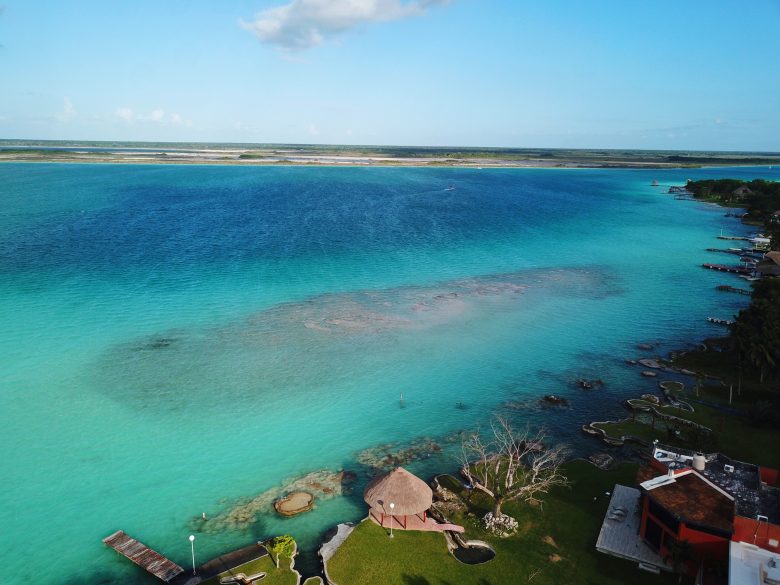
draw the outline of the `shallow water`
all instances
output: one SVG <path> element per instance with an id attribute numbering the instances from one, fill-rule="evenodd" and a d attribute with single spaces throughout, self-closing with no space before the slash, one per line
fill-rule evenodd
<path id="1" fill-rule="evenodd" d="M 386 456 L 406 447 L 411 469 L 423 475 L 453 466 L 450 454 L 461 430 L 472 429 L 499 411 L 521 424 L 543 425 L 579 453 L 599 448 L 577 430 L 592 417 L 621 414 L 620 399 L 655 386 L 622 361 L 638 355 L 637 342 L 659 343 L 658 354 L 718 331 L 704 320 L 706 316 L 730 317 L 746 300 L 714 291 L 714 285 L 742 280 L 696 268 L 701 262 L 726 260 L 704 248 L 729 246 L 713 238 L 721 230 L 748 233 L 717 207 L 674 199 L 649 183 L 680 184 L 690 177 L 780 178 L 778 171 L 759 168 L 650 171 L 600 170 L 334 168 L 4 164 L 0 166 L 0 312 L 4 316 L 0 348 L 0 440 L 5 450 L 0 467 L 0 551 L 7 583 L 25 582 L 29 567 L 36 567 L 39 582 L 153 582 L 99 541 L 120 528 L 187 567 L 190 531 L 197 535 L 196 553 L 201 561 L 264 536 L 288 531 L 309 549 L 332 524 L 362 517 L 361 486 Z M 288 520 L 274 517 L 267 499 L 293 479 L 322 470 L 356 472 L 344 495 L 323 494 L 312 512 Z M 252 523 L 224 520 L 258 495 L 260 510 Z M 603 378 L 606 387 L 586 394 L 572 384 L 579 377 Z M 569 398 L 569 408 L 543 408 L 538 399 L 549 392 Z"/>

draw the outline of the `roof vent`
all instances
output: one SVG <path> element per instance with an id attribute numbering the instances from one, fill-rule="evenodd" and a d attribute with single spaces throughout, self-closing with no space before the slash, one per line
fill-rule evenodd
<path id="1" fill-rule="evenodd" d="M 724 471 L 731 473 L 734 473 L 734 469 L 735 469 L 733 465 L 725 464 L 724 467 Z"/>
<path id="2" fill-rule="evenodd" d="M 696 453 L 693 458 L 692 463 L 693 468 L 697 471 L 704 471 L 706 464 L 706 459 L 702 453 Z"/>

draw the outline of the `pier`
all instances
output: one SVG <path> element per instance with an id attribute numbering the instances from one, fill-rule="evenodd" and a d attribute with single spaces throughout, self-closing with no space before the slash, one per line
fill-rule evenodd
<path id="1" fill-rule="evenodd" d="M 725 292 L 730 292 L 747 296 L 751 296 L 752 292 L 749 290 L 731 286 L 729 285 L 718 285 L 716 288 L 717 290 Z"/>
<path id="2" fill-rule="evenodd" d="M 739 266 L 733 266 L 705 263 L 701 266 L 708 269 L 731 273 L 744 275 L 748 275 L 752 273 L 752 269 L 747 268 Z"/>
<path id="3" fill-rule="evenodd" d="M 749 241 L 750 239 L 751 238 L 739 236 L 730 236 L 718 235 L 717 238 L 723 240 L 738 240 Z"/>
<path id="4" fill-rule="evenodd" d="M 184 569 L 150 548 L 119 530 L 102 540 L 104 543 L 118 552 L 149 573 L 166 583 L 170 583 L 174 578 L 183 573 Z"/>

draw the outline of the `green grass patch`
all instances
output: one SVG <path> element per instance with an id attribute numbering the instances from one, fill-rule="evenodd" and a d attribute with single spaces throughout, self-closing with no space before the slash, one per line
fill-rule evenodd
<path id="1" fill-rule="evenodd" d="M 617 438 L 629 435 L 651 442 L 657 440 L 662 443 L 685 448 L 711 452 L 720 451 L 731 458 L 777 469 L 780 468 L 780 450 L 766 447 L 770 445 L 780 444 L 780 429 L 770 424 L 758 425 L 749 416 L 740 416 L 705 405 L 693 402 L 694 409 L 693 413 L 667 406 L 656 409 L 661 412 L 692 421 L 712 429 L 712 433 L 703 432 L 672 421 L 662 420 L 656 416 L 654 424 L 652 414 L 644 412 L 637 412 L 634 419 L 629 419 L 617 422 L 597 423 L 593 426 L 603 429 L 609 436 Z M 684 399 L 693 397 L 689 391 L 683 394 L 677 393 L 679 397 Z"/>
<path id="2" fill-rule="evenodd" d="M 634 585 L 676 583 L 676 577 L 670 575 L 654 576 L 640 571 L 636 564 L 604 555 L 595 551 L 595 543 L 610 499 L 604 493 L 612 490 L 615 482 L 633 486 L 637 465 L 625 465 L 614 471 L 604 472 L 585 462 L 575 461 L 564 466 L 572 487 L 556 489 L 544 497 L 540 506 L 514 503 L 505 504 L 503 510 L 518 520 L 521 528 L 516 535 L 505 539 L 496 538 L 480 529 L 478 518 L 490 508 L 490 501 L 478 494 L 471 498 L 470 506 L 473 516 L 463 514 L 450 519 L 466 528 L 466 538 L 488 541 L 496 551 L 496 557 L 487 564 L 466 566 L 453 558 L 447 551 L 444 537 L 440 534 L 396 531 L 392 540 L 386 530 L 368 521 L 359 525 L 328 564 L 329 574 L 340 585 L 376 584 L 399 585 L 496 585 L 524 583 L 539 585 L 583 584 L 588 585 L 615 585 L 629 583 Z M 447 483 L 464 496 L 466 492 L 454 480 Z M 543 541 L 549 536 L 555 544 Z M 556 562 L 551 555 L 561 557 Z"/>
<path id="3" fill-rule="evenodd" d="M 203 582 L 202 585 L 219 585 L 220 578 L 242 573 L 249 575 L 264 572 L 268 575 L 260 582 L 264 585 L 295 585 L 299 576 L 294 571 L 290 569 L 290 559 L 282 557 L 280 561 L 280 568 L 277 569 L 273 560 L 267 555 L 259 559 L 254 560 L 234 568 L 228 571 L 223 572 L 216 576 Z"/>

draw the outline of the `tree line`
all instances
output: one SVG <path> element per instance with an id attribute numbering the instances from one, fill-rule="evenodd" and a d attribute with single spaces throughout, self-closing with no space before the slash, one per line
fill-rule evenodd
<path id="1" fill-rule="evenodd" d="M 772 278 L 765 278 L 754 283 L 751 304 L 739 313 L 732 328 L 731 337 L 732 346 L 736 352 L 741 365 L 759 372 L 762 383 L 767 376 L 775 378 L 780 368 L 780 279 Z"/>
<path id="2" fill-rule="evenodd" d="M 689 181 L 685 187 L 698 199 L 711 201 L 725 205 L 742 207 L 747 211 L 744 220 L 763 225 L 765 232 L 769 234 L 772 240 L 772 249 L 776 250 L 780 249 L 780 218 L 774 215 L 780 208 L 780 182 L 761 179 L 746 181 L 735 179 L 717 179 L 712 180 Z M 744 194 L 740 193 L 741 186 L 747 188 Z"/>

